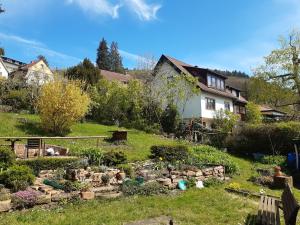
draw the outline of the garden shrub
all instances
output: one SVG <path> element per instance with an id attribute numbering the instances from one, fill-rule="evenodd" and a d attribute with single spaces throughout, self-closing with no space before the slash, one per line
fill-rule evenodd
<path id="1" fill-rule="evenodd" d="M 9 188 L 13 191 L 25 190 L 28 186 L 33 184 L 34 178 L 35 178 L 32 171 L 29 167 L 22 165 L 23 166 L 15 165 L 10 167 L 5 171 L 1 173 L 0 174 L 0 183 L 4 184 L 6 186 L 5 187 Z"/>
<path id="2" fill-rule="evenodd" d="M 167 133 L 175 133 L 177 127 L 179 123 L 179 113 L 176 106 L 172 104 L 169 104 L 163 112 L 161 118 L 161 123 L 163 131 Z"/>
<path id="3" fill-rule="evenodd" d="M 203 182 L 204 187 L 213 187 L 223 184 L 223 180 L 222 182 L 221 180 L 216 178 L 217 177 L 212 177 L 210 178 L 209 178 Z"/>
<path id="4" fill-rule="evenodd" d="M 54 158 L 56 157 L 50 158 L 44 158 L 43 157 L 39 158 L 26 160 L 23 160 L 17 161 L 17 164 L 20 165 L 25 165 L 31 168 L 34 172 L 38 174 L 40 170 L 54 170 L 60 168 L 74 167 L 76 168 L 80 167 L 80 159 L 78 158 Z"/>
<path id="5" fill-rule="evenodd" d="M 64 186 L 56 181 L 55 180 L 51 180 L 45 179 L 43 182 L 43 183 L 52 187 L 55 189 L 59 189 L 63 190 L 64 188 Z"/>
<path id="6" fill-rule="evenodd" d="M 5 201 L 11 199 L 11 196 L 7 188 L 6 190 L 4 187 L 4 185 L 0 185 L 0 201 Z"/>
<path id="7" fill-rule="evenodd" d="M 104 152 L 103 159 L 103 164 L 107 166 L 115 166 L 117 165 L 126 163 L 127 159 L 127 158 L 123 151 L 110 151 L 105 153 Z"/>
<path id="8" fill-rule="evenodd" d="M 266 164 L 276 165 L 283 166 L 286 164 L 287 157 L 285 156 L 277 155 L 275 156 L 272 155 L 268 156 L 263 156 L 260 161 L 261 163 Z"/>
<path id="9" fill-rule="evenodd" d="M 127 177 L 132 178 L 133 178 L 134 174 L 134 171 L 132 166 L 128 164 L 121 164 L 116 167 L 125 173 Z"/>
<path id="10" fill-rule="evenodd" d="M 103 157 L 103 152 L 101 148 L 89 147 L 91 148 L 83 148 L 79 154 L 80 156 L 87 157 L 89 165 L 100 165 L 101 161 Z"/>
<path id="11" fill-rule="evenodd" d="M 279 155 L 286 155 L 294 150 L 293 141 L 294 138 L 298 137 L 300 130 L 300 122 L 290 121 L 292 122 L 282 122 L 266 124 L 247 124 L 241 127 L 234 132 L 232 136 L 227 139 L 227 146 L 229 150 L 238 153 L 242 154 L 261 153 L 270 155 L 274 154 Z"/>
<path id="12" fill-rule="evenodd" d="M 192 149 L 192 153 L 194 156 L 198 161 L 198 163 L 202 164 L 206 164 L 223 165 L 225 168 L 225 172 L 229 174 L 234 174 L 239 172 L 239 168 L 237 163 L 233 160 L 231 156 L 226 153 L 223 152 L 214 147 L 205 145 L 200 145 L 202 146 L 197 146 Z"/>
<path id="13" fill-rule="evenodd" d="M 241 190 L 241 186 L 240 183 L 234 182 L 233 182 L 229 184 L 228 187 L 230 189 L 237 190 Z"/>
<path id="14" fill-rule="evenodd" d="M 15 154 L 11 149 L 10 147 L 5 147 L 1 146 L 0 149 L 0 168 L 4 168 L 5 169 L 10 166 L 12 166 L 15 162 L 15 158 L 16 158 Z"/>
<path id="15" fill-rule="evenodd" d="M 128 196 L 133 195 L 143 195 L 148 196 L 160 194 L 166 194 L 168 193 L 168 189 L 165 187 L 161 185 L 156 182 L 149 182 L 142 185 L 141 185 L 136 181 L 126 181 L 128 182 L 124 182 L 121 188 L 122 191 L 124 195 Z"/>
<path id="16" fill-rule="evenodd" d="M 105 185 L 109 184 L 110 180 L 110 178 L 108 174 L 105 174 L 101 176 L 101 179 L 102 183 L 106 184 Z"/>
<path id="17" fill-rule="evenodd" d="M 165 161 L 170 162 L 183 161 L 188 159 L 189 154 L 188 149 L 186 146 L 182 145 L 171 146 L 165 145 L 161 145 L 157 146 L 152 146 L 151 149 L 151 153 L 150 158 L 153 159 Z"/>

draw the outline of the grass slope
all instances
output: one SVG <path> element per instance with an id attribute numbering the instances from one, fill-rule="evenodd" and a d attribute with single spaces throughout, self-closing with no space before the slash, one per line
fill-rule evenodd
<path id="1" fill-rule="evenodd" d="M 89 202 L 83 202 L 61 206 L 51 210 L 45 210 L 37 208 L 29 211 L 0 214 L 0 224 L 9 225 L 40 225 L 44 224 L 65 225 L 122 224 L 123 222 L 143 219 L 163 215 L 169 215 L 173 217 L 177 223 L 184 224 L 203 224 L 207 225 L 224 224 L 244 224 L 244 221 L 248 214 L 255 214 L 258 207 L 258 200 L 246 198 L 230 194 L 224 190 L 225 184 L 220 186 L 202 189 L 201 190 L 191 189 L 179 195 L 165 196 L 137 197 L 137 196 L 112 200 L 96 200 Z M 114 146 L 106 142 L 102 142 L 102 148 L 108 150 L 114 148 L 124 149 L 130 160 L 142 160 L 147 158 L 151 146 L 157 144 L 176 144 L 177 142 L 135 130 L 130 130 L 128 144 L 125 146 Z M 34 122 L 39 122 L 38 116 L 0 113 L 0 136 L 37 135 L 43 134 L 36 123 L 29 123 L 25 126 L 17 122 L 17 118 L 22 117 Z M 233 177 L 232 181 L 240 183 L 243 188 L 255 192 L 259 192 L 262 187 L 255 185 L 247 180 L 255 173 L 257 167 L 265 166 L 243 158 L 232 156 L 235 161 L 239 164 L 240 170 L 240 174 Z M 109 131 L 116 129 L 116 127 L 110 126 L 105 126 L 93 123 L 81 123 L 73 126 L 72 131 L 68 136 L 85 135 L 110 135 Z M 95 141 L 79 141 L 79 143 L 70 141 L 61 142 L 54 142 L 71 148 L 75 146 L 91 146 L 95 145 Z M 277 196 L 281 195 L 282 190 L 272 190 L 264 187 L 266 193 Z M 294 193 L 300 201 L 300 191 L 294 189 Z"/>
<path id="2" fill-rule="evenodd" d="M 104 150 L 119 149 L 125 150 L 126 153 L 130 161 L 140 160 L 147 159 L 151 145 L 170 144 L 175 144 L 176 142 L 162 137 L 135 130 L 129 130 L 128 137 L 128 141 L 126 145 L 121 145 L 119 146 L 108 143 L 104 141 L 100 142 L 101 146 Z M 19 114 L 5 113 L 0 113 L 0 119 L 1 123 L 0 130 L 0 136 L 38 136 L 45 135 L 43 131 L 39 128 L 39 118 L 34 115 Z M 114 126 L 107 126 L 94 123 L 90 122 L 84 123 L 79 123 L 71 127 L 71 132 L 67 136 L 86 136 L 103 135 L 112 136 L 110 131 L 118 129 Z M 47 143 L 59 144 L 70 148 L 70 150 L 75 149 L 79 147 L 92 147 L 96 145 L 96 140 L 58 140 L 60 141 L 47 140 Z M 18 118 L 26 118 L 28 122 L 25 124 L 18 122 Z M 5 144 L 5 141 L 1 141 L 0 144 Z"/>

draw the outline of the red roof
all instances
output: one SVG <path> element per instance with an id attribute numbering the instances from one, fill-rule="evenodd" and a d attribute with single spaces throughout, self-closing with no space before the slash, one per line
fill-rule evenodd
<path id="1" fill-rule="evenodd" d="M 123 74 L 115 72 L 105 70 L 101 70 L 101 75 L 106 79 L 112 81 L 114 80 L 119 81 L 124 83 L 128 83 L 129 81 L 130 80 L 134 78 L 131 75 L 127 74 Z"/>

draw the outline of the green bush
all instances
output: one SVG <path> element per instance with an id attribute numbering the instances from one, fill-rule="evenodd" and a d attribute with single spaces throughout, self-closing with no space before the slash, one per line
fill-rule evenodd
<path id="1" fill-rule="evenodd" d="M 32 171 L 29 167 L 25 166 L 23 166 L 15 165 L 10 167 L 5 171 L 1 173 L 0 174 L 0 183 L 4 184 L 5 186 L 6 187 L 12 189 L 13 192 L 26 189 L 29 185 L 33 184 L 34 178 L 35 178 Z"/>
<path id="2" fill-rule="evenodd" d="M 103 153 L 102 149 L 93 147 L 89 147 L 91 148 L 82 148 L 81 152 L 79 154 L 80 156 L 87 157 L 89 165 L 100 165 L 101 161 L 103 157 Z"/>
<path id="3" fill-rule="evenodd" d="M 279 155 L 275 156 L 269 155 L 271 156 L 263 156 L 260 161 L 262 161 L 260 162 L 264 164 L 277 165 L 283 166 L 287 163 L 286 162 L 287 157 Z"/>
<path id="4" fill-rule="evenodd" d="M 168 105 L 162 114 L 161 119 L 161 124 L 164 132 L 169 133 L 175 133 L 177 127 L 179 123 L 179 114 L 176 106 L 174 105 Z"/>
<path id="5" fill-rule="evenodd" d="M 156 182 L 151 182 L 141 185 L 136 181 L 127 181 L 122 185 L 121 189 L 124 195 L 128 196 L 133 195 L 143 195 L 148 196 L 160 194 L 166 194 L 168 193 L 168 189 L 165 187 L 161 185 Z"/>
<path id="6" fill-rule="evenodd" d="M 284 122 L 265 124 L 248 124 L 236 130 L 232 136 L 227 139 L 227 146 L 229 150 L 234 152 L 243 154 L 260 153 L 271 155 L 273 154 L 280 155 L 286 155 L 294 149 L 293 142 L 294 138 L 298 137 L 300 130 L 300 122 L 295 122 Z"/>
<path id="7" fill-rule="evenodd" d="M 182 145 L 171 146 L 165 145 L 161 145 L 157 146 L 152 146 L 151 149 L 151 153 L 150 158 L 153 159 L 165 161 L 170 162 L 183 161 L 188 159 L 189 154 L 188 149 L 186 146 Z"/>
<path id="8" fill-rule="evenodd" d="M 77 168 L 80 166 L 80 159 L 78 158 L 54 158 L 56 157 L 50 158 L 41 158 L 43 157 L 39 158 L 26 160 L 23 160 L 17 161 L 17 164 L 20 165 L 25 165 L 31 168 L 35 173 L 39 173 L 40 170 L 52 170 L 60 168 L 66 168 L 71 166 Z"/>
<path id="9" fill-rule="evenodd" d="M 134 171 L 132 166 L 128 164 L 121 164 L 116 167 L 125 173 L 127 177 L 132 178 L 133 178 L 134 174 Z"/>
<path id="10" fill-rule="evenodd" d="M 0 147 L 0 167 L 5 169 L 10 166 L 11 166 L 15 163 L 15 159 L 16 157 L 14 152 L 8 147 Z"/>
<path id="11" fill-rule="evenodd" d="M 225 172 L 229 174 L 234 174 L 239 172 L 239 168 L 237 164 L 238 163 L 235 163 L 231 156 L 226 153 L 223 152 L 214 147 L 205 145 L 200 145 L 202 146 L 197 146 L 192 149 L 192 153 L 193 155 L 197 160 L 200 164 L 206 164 L 223 165 L 225 168 Z"/>
<path id="12" fill-rule="evenodd" d="M 214 177 L 210 177 L 212 178 L 209 178 L 203 182 L 203 185 L 206 187 L 213 187 L 223 184 L 223 181 L 220 180 Z"/>
<path id="13" fill-rule="evenodd" d="M 126 155 L 121 151 L 112 151 L 104 153 L 103 158 L 103 164 L 107 166 L 115 166 L 117 165 L 126 163 L 127 159 Z"/>

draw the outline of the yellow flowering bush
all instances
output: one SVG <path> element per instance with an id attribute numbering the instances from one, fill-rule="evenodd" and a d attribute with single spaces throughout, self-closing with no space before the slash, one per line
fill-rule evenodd
<path id="1" fill-rule="evenodd" d="M 38 108 L 43 128 L 47 131 L 52 133 L 56 135 L 63 135 L 70 130 L 71 125 L 80 119 L 85 115 L 88 110 L 88 107 L 90 103 L 90 99 L 87 94 L 82 91 L 77 83 L 73 81 L 69 82 L 57 80 L 43 85 L 40 98 L 38 100 Z"/>

